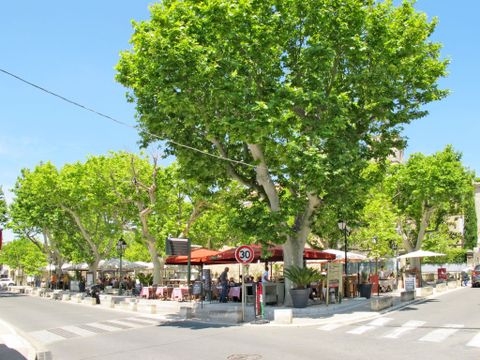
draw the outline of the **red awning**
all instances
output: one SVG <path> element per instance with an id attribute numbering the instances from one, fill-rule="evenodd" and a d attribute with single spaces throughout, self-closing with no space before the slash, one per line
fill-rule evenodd
<path id="1" fill-rule="evenodd" d="M 206 263 L 208 257 L 220 253 L 220 251 L 201 248 L 199 249 L 195 249 L 191 251 L 191 265 L 200 265 Z M 184 265 L 188 265 L 188 256 L 168 256 L 166 259 L 166 264 Z"/>
<path id="2" fill-rule="evenodd" d="M 254 251 L 254 262 L 259 260 L 271 262 L 283 261 L 283 247 L 279 245 L 268 248 L 265 254 L 262 254 L 262 247 L 258 245 L 250 245 Z M 208 256 L 205 263 L 208 264 L 219 264 L 236 263 L 235 254 L 236 248 L 232 248 L 211 256 Z M 307 260 L 317 259 L 330 260 L 335 260 L 335 255 L 319 250 L 306 248 L 304 250 L 304 259 Z"/>

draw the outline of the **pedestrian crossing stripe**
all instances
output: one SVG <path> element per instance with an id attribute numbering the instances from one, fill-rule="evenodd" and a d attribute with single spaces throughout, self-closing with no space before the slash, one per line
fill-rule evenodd
<path id="1" fill-rule="evenodd" d="M 460 324 L 445 324 L 429 332 L 419 339 L 417 341 L 426 342 L 440 343 L 464 328 L 464 325 Z M 380 338 L 397 339 L 406 334 L 422 327 L 427 323 L 425 321 L 409 320 L 404 324 L 382 336 Z M 345 332 L 354 335 L 361 335 L 366 333 L 369 331 L 382 328 L 393 319 L 389 318 L 378 318 L 365 325 L 358 326 Z M 342 327 L 348 326 L 348 324 L 336 323 L 329 323 L 318 328 L 318 330 L 325 331 L 333 331 Z M 467 346 L 480 348 L 480 331 L 466 344 Z"/>
<path id="2" fill-rule="evenodd" d="M 450 336 L 457 332 L 460 329 L 464 327 L 464 325 L 456 324 L 449 324 L 439 329 L 434 330 L 430 332 L 421 338 L 420 337 L 419 341 L 430 342 L 441 342 L 448 338 Z"/>
<path id="3" fill-rule="evenodd" d="M 30 332 L 31 336 L 42 343 L 47 344 L 72 338 L 81 337 L 85 337 L 112 332 L 158 325 L 159 321 L 155 319 L 143 317 L 133 317 L 131 318 L 113 319 L 99 322 L 95 322 L 86 324 L 68 325 L 55 328 Z"/>
<path id="4" fill-rule="evenodd" d="M 411 320 L 404 324 L 400 327 L 385 335 L 384 338 L 396 339 L 408 332 L 410 332 L 424 325 L 426 321 L 421 321 Z"/>
<path id="5" fill-rule="evenodd" d="M 376 328 L 383 326 L 394 319 L 390 318 L 382 317 L 384 318 L 378 318 L 372 321 L 366 325 L 361 326 L 347 332 L 347 333 L 352 334 L 359 335 Z"/>
<path id="6" fill-rule="evenodd" d="M 467 346 L 474 347 L 480 347 L 480 333 L 479 333 L 471 339 L 467 344 Z"/>

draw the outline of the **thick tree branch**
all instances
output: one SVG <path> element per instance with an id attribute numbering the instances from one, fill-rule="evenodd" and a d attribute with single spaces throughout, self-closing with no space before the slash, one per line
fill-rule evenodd
<path id="1" fill-rule="evenodd" d="M 254 160 L 258 162 L 258 166 L 255 168 L 257 176 L 257 182 L 264 190 L 267 196 L 270 205 L 270 209 L 275 212 L 280 211 L 280 201 L 277 190 L 273 181 L 270 176 L 264 155 L 263 151 L 260 144 L 248 144 L 248 147 L 251 153 Z"/>
<path id="2" fill-rule="evenodd" d="M 80 218 L 76 212 L 66 206 L 62 204 L 61 203 L 61 208 L 71 215 L 78 227 L 81 233 L 83 238 L 85 239 L 89 246 L 91 250 L 94 254 L 95 258 L 99 258 L 99 254 L 98 249 L 96 245 L 93 241 L 91 237 L 85 228 Z"/>

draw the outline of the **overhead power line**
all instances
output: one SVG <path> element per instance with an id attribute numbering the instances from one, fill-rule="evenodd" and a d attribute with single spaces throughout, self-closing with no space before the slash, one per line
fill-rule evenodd
<path id="1" fill-rule="evenodd" d="M 112 121 L 120 125 L 136 130 L 135 126 L 126 123 L 122 121 L 116 119 L 108 115 L 88 107 L 61 95 L 47 89 L 31 82 L 21 77 L 1 68 L 0 67 L 0 72 L 1 72 L 13 78 L 50 95 L 58 98 L 70 104 L 81 108 L 85 110 Z M 236 160 L 221 156 L 209 153 L 203 150 L 168 139 L 167 141 L 178 146 L 200 153 L 207 156 L 237 164 L 254 168 L 257 166 L 242 161 Z M 159 137 L 159 136 L 148 131 L 144 130 L 144 133 L 155 138 L 159 140 L 163 141 L 166 140 Z"/>

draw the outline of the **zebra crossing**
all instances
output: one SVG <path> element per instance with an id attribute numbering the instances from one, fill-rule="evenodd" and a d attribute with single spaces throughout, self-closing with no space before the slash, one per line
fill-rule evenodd
<path id="1" fill-rule="evenodd" d="M 419 333 L 415 340 L 427 343 L 440 343 L 455 335 L 463 329 L 467 330 L 463 324 L 445 324 L 438 326 L 431 326 L 426 321 L 414 320 L 409 320 L 402 324 L 392 325 L 394 318 L 380 317 L 369 322 L 369 323 L 356 326 L 352 328 L 349 324 L 333 323 L 326 324 L 317 328 L 318 330 L 326 332 L 335 331 L 343 331 L 348 334 L 356 336 L 373 334 L 373 337 L 389 339 L 399 339 L 409 334 Z M 466 346 L 480 348 L 480 329 L 473 329 L 476 333 L 466 342 Z M 468 329 L 467 333 L 472 332 L 472 329 Z"/>
<path id="2" fill-rule="evenodd" d="M 125 318 L 101 321 L 83 324 L 69 325 L 48 329 L 30 332 L 29 335 L 44 344 L 47 344 L 59 341 L 82 337 L 85 337 L 114 332 L 159 325 L 161 322 L 160 320 L 146 317 L 128 317 L 130 318 Z"/>

